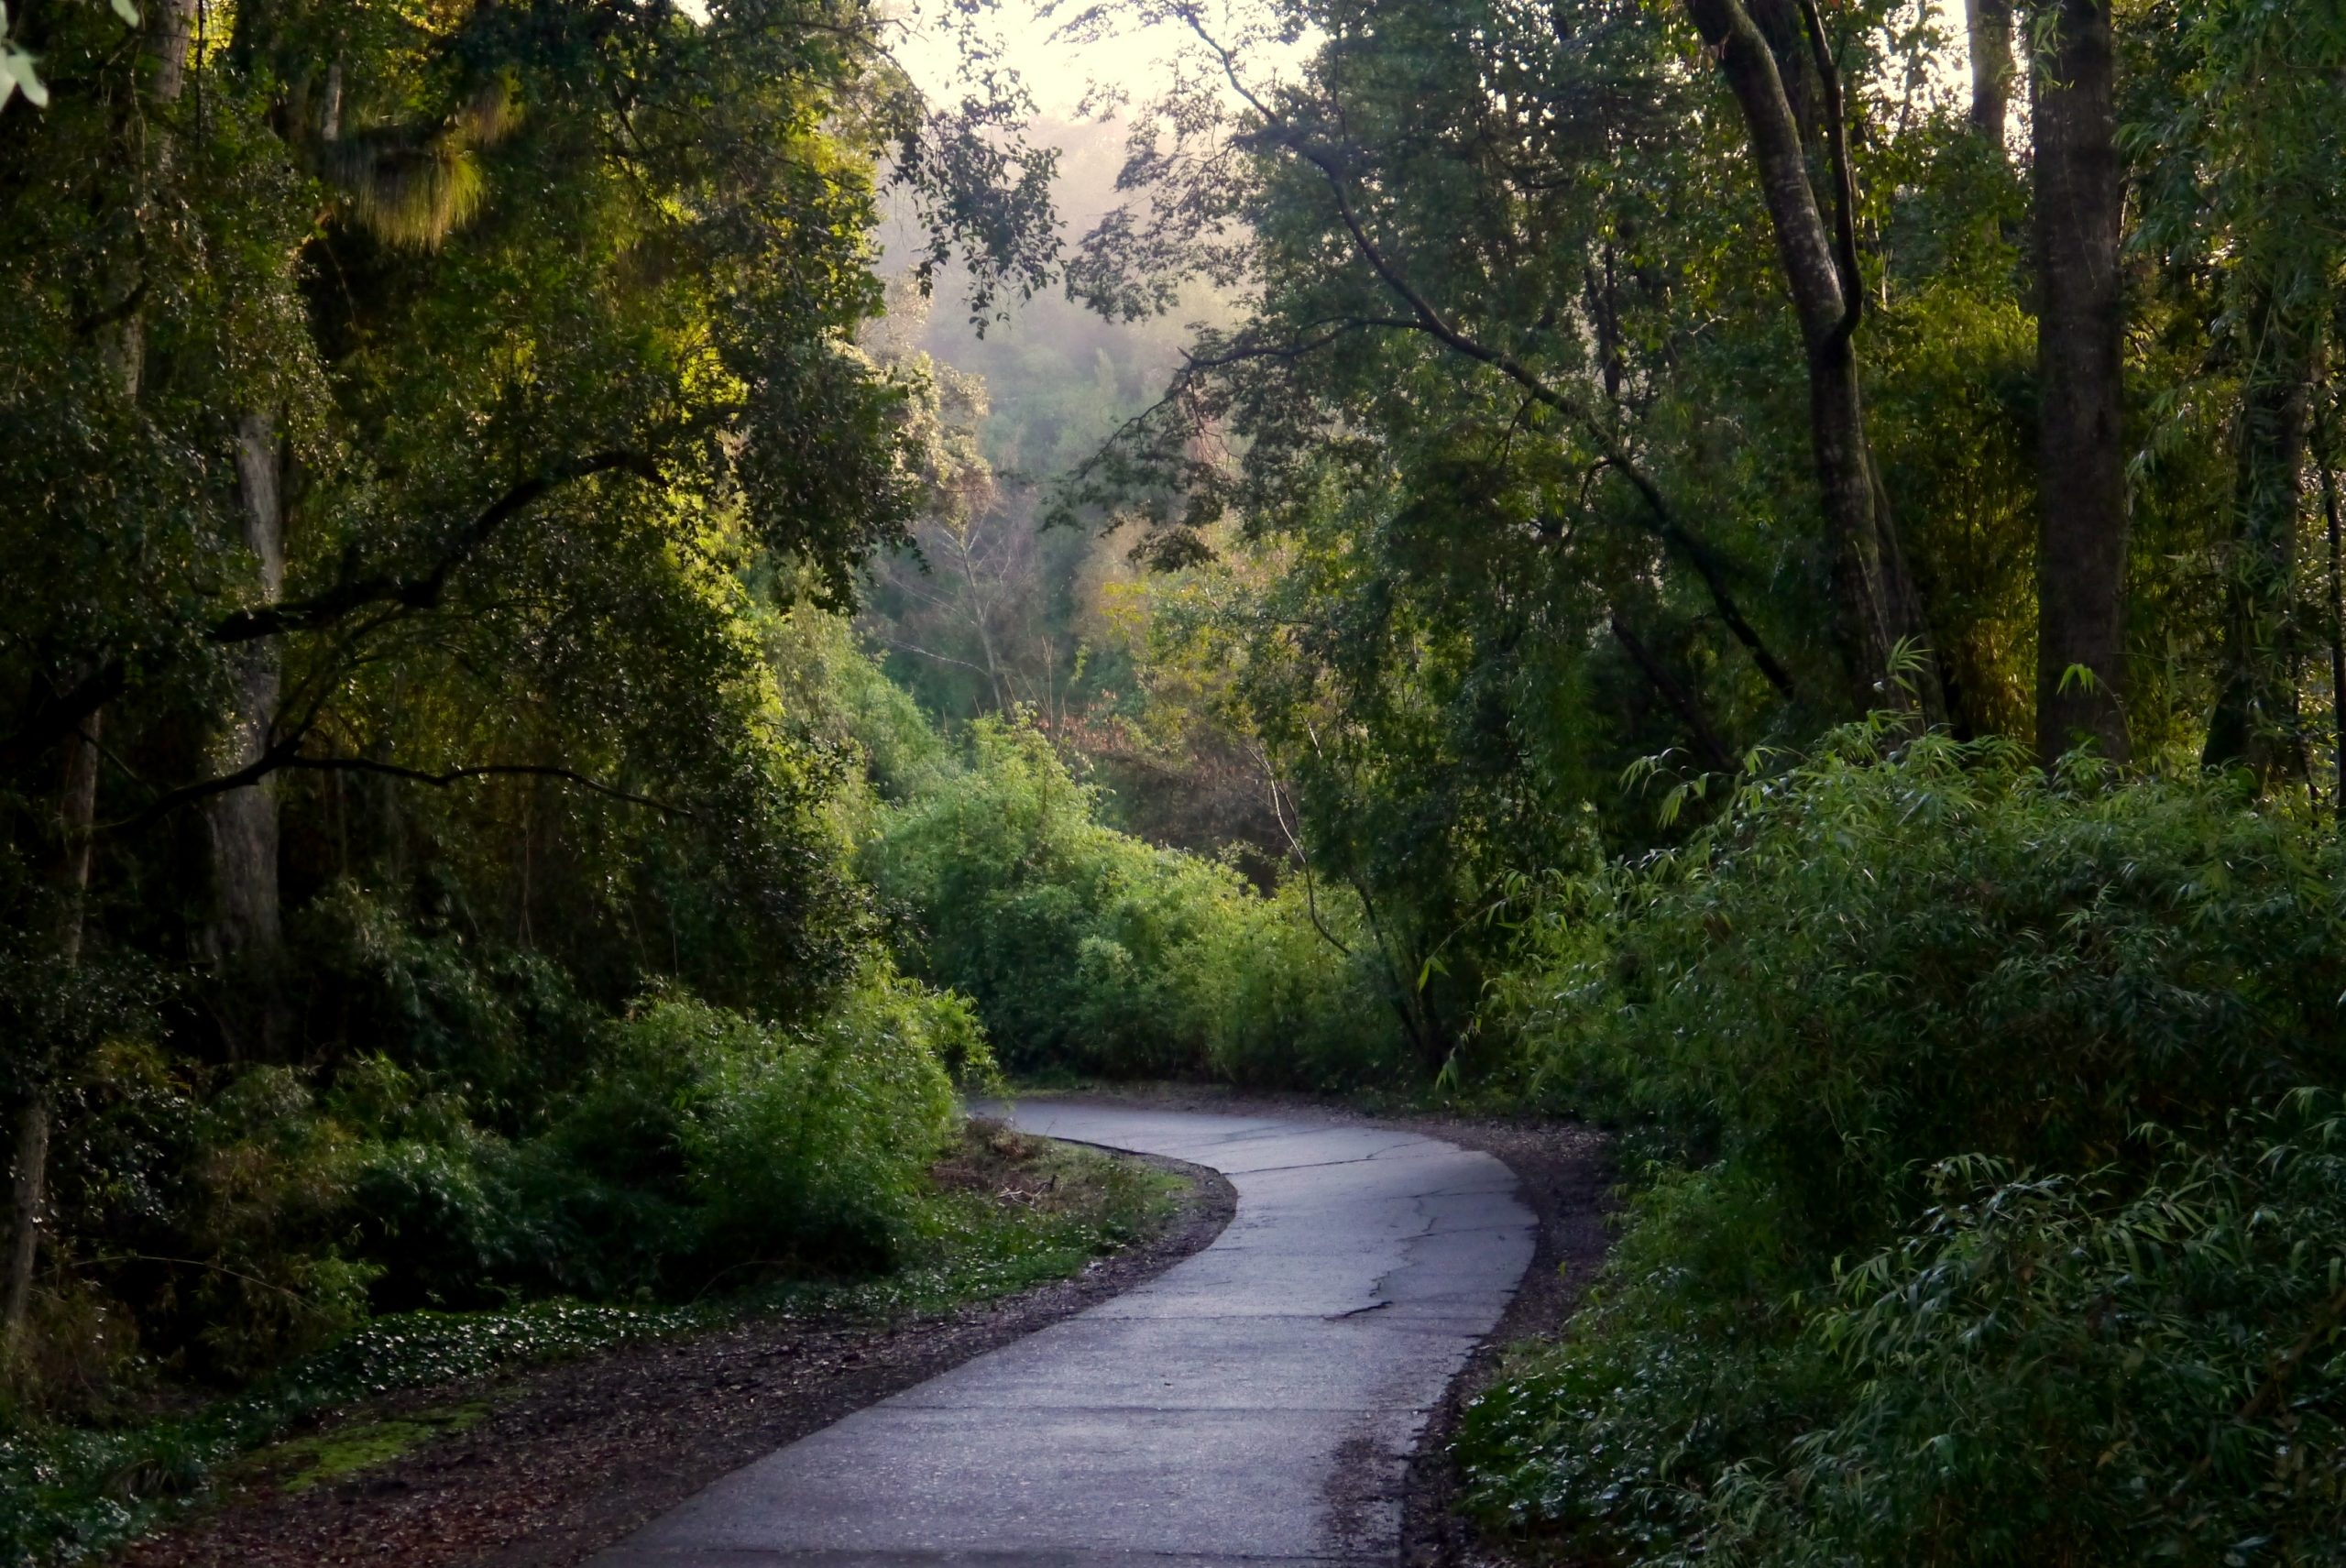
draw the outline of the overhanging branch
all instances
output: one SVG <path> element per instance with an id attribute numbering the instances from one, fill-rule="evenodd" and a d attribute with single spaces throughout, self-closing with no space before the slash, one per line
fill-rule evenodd
<path id="1" fill-rule="evenodd" d="M 473 779 L 500 776 L 543 777 L 564 782 L 601 796 L 677 817 L 692 818 L 696 815 L 687 808 L 613 785 L 575 770 L 554 764 L 499 763 L 469 765 L 437 773 L 403 767 L 369 759 L 350 757 L 313 757 L 296 755 L 283 765 L 296 770 L 355 772 L 381 775 L 444 789 Z"/>
<path id="2" fill-rule="evenodd" d="M 309 598 L 237 610 L 204 630 L 205 641 L 230 646 L 287 633 L 331 629 L 368 606 L 387 606 L 408 611 L 435 609 L 453 576 L 513 517 L 558 487 L 597 474 L 622 471 L 656 484 L 660 472 L 648 457 L 631 451 L 597 453 L 551 468 L 516 484 L 476 517 L 458 534 L 430 569 L 412 578 L 377 575 L 345 582 Z M 115 656 L 93 664 L 71 685 L 32 703 L 14 731 L 0 740 L 0 773 L 26 765 L 78 729 L 94 713 L 126 692 L 132 684 L 126 661 Z"/>
<path id="3" fill-rule="evenodd" d="M 1693 565 L 1731 633 L 1747 648 L 1764 677 L 1788 701 L 1798 693 L 1789 671 L 1770 651 L 1727 590 L 1715 554 L 1677 517 L 1656 483 L 1643 471 L 1601 417 L 1584 401 L 1557 388 L 1510 355 L 1484 343 L 1454 323 L 1393 264 L 1368 232 L 1352 203 L 1344 176 L 1332 159 L 1303 137 L 1246 85 L 1230 51 L 1210 32 L 1193 9 L 1183 5 L 1178 15 L 1217 59 L 1231 87 L 1263 120 L 1280 144 L 1315 168 L 1328 187 L 1340 222 L 1376 277 L 1410 311 L 1409 319 L 1361 318 L 1360 323 L 1421 332 L 1464 356 L 1495 369 L 1519 386 L 1531 398 L 1583 428 L 1606 464 L 1628 482 L 1654 520 L 1654 532 Z"/>
<path id="4" fill-rule="evenodd" d="M 231 644 L 292 632 L 329 628 L 355 611 L 372 605 L 388 604 L 421 610 L 437 607 L 453 575 L 486 545 L 500 526 L 554 489 L 585 477 L 608 472 L 625 472 L 655 483 L 661 476 L 649 459 L 637 453 L 615 451 L 596 454 L 552 468 L 517 483 L 465 527 L 429 570 L 412 578 L 378 575 L 345 582 L 312 597 L 240 610 L 214 624 L 206 635 L 214 643 Z"/>
<path id="5" fill-rule="evenodd" d="M 277 742 L 243 768 L 168 791 L 132 817 L 101 829 L 107 834 L 134 830 L 174 811 L 210 797 L 257 785 L 274 773 L 288 771 L 345 772 L 369 773 L 444 789 L 473 780 L 500 776 L 543 777 L 565 783 L 597 795 L 672 817 L 690 818 L 696 816 L 689 809 L 611 784 L 573 769 L 555 764 L 522 763 L 477 763 L 439 772 L 411 768 L 369 758 L 308 755 L 300 751 L 303 737 L 297 734 L 291 740 Z"/>

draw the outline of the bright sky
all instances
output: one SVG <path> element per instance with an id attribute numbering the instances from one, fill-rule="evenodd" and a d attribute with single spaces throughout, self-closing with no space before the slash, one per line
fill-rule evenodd
<path id="1" fill-rule="evenodd" d="M 1124 28 L 1118 35 L 1086 44 L 1058 37 L 1066 21 L 1088 9 L 1093 0 L 1060 0 L 1050 16 L 1042 13 L 1052 0 L 990 0 L 994 8 L 980 18 L 982 28 L 1003 45 L 1004 57 L 1024 79 L 1042 115 L 1069 118 L 1093 82 L 1121 87 L 1135 101 L 1146 101 L 1166 83 L 1171 60 L 1191 35 L 1175 24 Z M 909 27 L 895 53 L 920 86 L 935 99 L 952 99 L 960 54 L 953 36 L 937 24 L 937 13 L 954 7 L 958 0 L 904 0 Z M 1900 0 L 1896 20 L 1902 28 L 1925 15 L 1935 20 L 1947 45 L 1930 63 L 1934 86 L 1943 91 L 1964 91 L 1968 68 L 1960 0 Z M 1238 30 L 1233 19 L 1254 10 L 1245 0 L 1202 0 L 1200 10 L 1227 35 Z M 1246 63 L 1268 76 L 1303 49 L 1258 49 Z"/>
<path id="2" fill-rule="evenodd" d="M 1067 21 L 1088 8 L 1089 0 L 1065 0 L 1050 16 L 1041 14 L 1046 0 L 995 0 L 995 8 L 981 19 L 982 28 L 1003 43 L 1006 60 L 1021 74 L 1042 115 L 1069 118 L 1094 82 L 1120 87 L 1137 102 L 1149 98 L 1167 82 L 1171 60 L 1182 43 L 1194 41 L 1187 31 L 1173 26 L 1120 29 L 1117 35 L 1089 43 L 1071 42 L 1058 36 Z M 950 99 L 959 61 L 958 44 L 945 29 L 933 25 L 941 0 L 915 0 L 908 36 L 895 52 L 906 69 L 931 97 Z M 1210 17 L 1224 10 L 1224 5 L 1209 0 L 1202 8 Z"/>

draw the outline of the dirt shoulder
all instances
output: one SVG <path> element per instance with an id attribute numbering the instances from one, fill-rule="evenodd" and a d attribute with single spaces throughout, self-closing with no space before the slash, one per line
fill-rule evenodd
<path id="1" fill-rule="evenodd" d="M 1525 1340 L 1553 1337 L 1562 1327 L 1605 1260 L 1611 1241 L 1608 1222 L 1614 1181 L 1603 1136 L 1584 1125 L 1505 1119 L 1431 1115 L 1393 1119 L 1401 1125 L 1491 1154 L 1508 1166 L 1522 1184 L 1522 1197 L 1539 1219 L 1535 1255 L 1511 1304 L 1430 1419 L 1410 1467 L 1405 1503 L 1402 1559 L 1408 1568 L 1504 1568 L 1517 1561 L 1503 1546 L 1486 1541 L 1454 1509 L 1461 1481 L 1450 1447 L 1465 1405 L 1492 1384 L 1507 1349 Z"/>
<path id="2" fill-rule="evenodd" d="M 1208 1245 L 1231 1218 L 1232 1188 L 1216 1173 L 1168 1161 L 1148 1161 L 1190 1179 L 1177 1212 L 1156 1236 L 1090 1265 L 1079 1276 L 990 1302 L 882 1323 L 827 1323 L 789 1319 L 750 1320 L 700 1337 L 635 1347 L 477 1387 L 440 1387 L 353 1415 L 372 1421 L 412 1421 L 443 1431 L 399 1457 L 296 1491 L 263 1477 L 204 1516 L 130 1548 L 122 1561 L 131 1568 L 310 1568 L 324 1564 L 419 1568 L 566 1568 L 732 1470 L 871 1404 L 1139 1284 Z"/>
<path id="3" fill-rule="evenodd" d="M 129 1549 L 126 1568 L 301 1568 L 332 1563 L 405 1568 L 567 1568 L 727 1473 L 862 1408 L 1144 1282 L 1211 1243 L 1231 1218 L 1234 1195 L 1219 1174 L 1168 1161 L 1150 1161 L 1191 1179 L 1178 1212 L 1157 1236 L 1091 1265 L 1079 1276 L 987 1303 L 875 1324 L 762 1318 L 687 1340 L 642 1345 L 480 1386 L 443 1387 L 352 1414 L 356 1420 L 416 1422 L 440 1432 L 388 1462 L 296 1492 L 264 1475 L 203 1517 Z M 1540 1223 L 1536 1255 L 1509 1310 L 1430 1419 L 1407 1478 L 1401 1562 L 1409 1568 L 1505 1568 L 1512 1560 L 1453 1511 L 1459 1484 L 1449 1449 L 1461 1410 L 1492 1378 L 1507 1345 L 1559 1330 L 1605 1257 L 1610 1173 L 1603 1137 L 1573 1124 L 1428 1113 L 1365 1114 L 1337 1101 L 1172 1087 L 1080 1098 L 1238 1113 L 1261 1111 L 1418 1131 L 1494 1155 L 1511 1168 Z"/>
<path id="4" fill-rule="evenodd" d="M 1408 1568 L 1508 1568 L 1518 1561 L 1504 1545 L 1482 1540 L 1471 1523 L 1454 1510 L 1461 1482 L 1450 1448 L 1462 1411 L 1493 1380 L 1507 1348 L 1529 1339 L 1553 1337 L 1560 1331 L 1604 1262 L 1610 1245 L 1613 1176 L 1606 1137 L 1585 1125 L 1539 1119 L 1422 1113 L 1368 1114 L 1332 1098 L 1250 1094 L 1205 1087 L 1169 1085 L 1120 1091 L 1086 1090 L 1065 1097 L 1200 1111 L 1308 1115 L 1421 1133 L 1497 1157 L 1516 1176 L 1539 1224 L 1535 1255 L 1510 1306 L 1428 1420 L 1408 1474 L 1400 1562 Z"/>

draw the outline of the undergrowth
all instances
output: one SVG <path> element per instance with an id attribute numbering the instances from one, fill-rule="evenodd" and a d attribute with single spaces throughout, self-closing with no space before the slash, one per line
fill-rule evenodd
<path id="1" fill-rule="evenodd" d="M 1614 1121 L 1639 1177 L 1621 1243 L 1599 1290 L 1559 1343 L 1522 1355 L 1464 1423 L 1473 1503 L 1492 1525 L 1581 1562 L 1725 1565 L 2317 1564 L 2346 1561 L 2346 880 L 2335 830 L 2270 808 L 2239 780 L 2120 781 L 2081 759 L 2047 776 L 2009 744 L 1911 738 L 1888 722 L 1842 731 L 1814 758 L 1755 779 L 1688 849 L 1560 887 L 1533 927 L 1507 999 L 1527 1035 L 1527 1093 Z"/>
<path id="2" fill-rule="evenodd" d="M 1176 1208 L 1181 1182 L 1144 1166 L 1032 1138 L 982 1122 L 971 1124 L 922 1186 L 895 1267 L 882 1273 L 744 1277 L 744 1285 L 681 1303 L 598 1304 L 560 1299 L 476 1311 L 419 1310 L 376 1319 L 322 1352 L 283 1366 L 244 1392 L 161 1418 L 102 1428 L 30 1424 L 0 1437 L 0 1562 L 52 1564 L 97 1559 L 203 1497 L 225 1466 L 269 1442 L 317 1442 L 297 1435 L 388 1397 L 421 1388 L 464 1386 L 629 1345 L 704 1332 L 749 1317 L 882 1321 L 994 1299 L 1078 1272 L 1090 1261 L 1154 1234 Z"/>

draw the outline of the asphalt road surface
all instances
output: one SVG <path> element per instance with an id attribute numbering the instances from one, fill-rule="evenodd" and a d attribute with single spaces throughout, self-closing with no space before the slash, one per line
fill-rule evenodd
<path id="1" fill-rule="evenodd" d="M 1479 1338 L 1494 1326 L 1533 1254 L 1535 1222 L 1499 1160 L 1423 1135 L 1291 1115 L 1226 1115 L 1043 1101 L 996 1113 L 1036 1134 L 1184 1160 L 1224 1172 L 1238 1194 L 1235 1218 L 1212 1245 L 1146 1284 L 861 1411 L 734 1473 L 590 1561 L 590 1568 L 1354 1568 L 1397 1561 L 1403 1474 L 1421 1425 Z"/>

